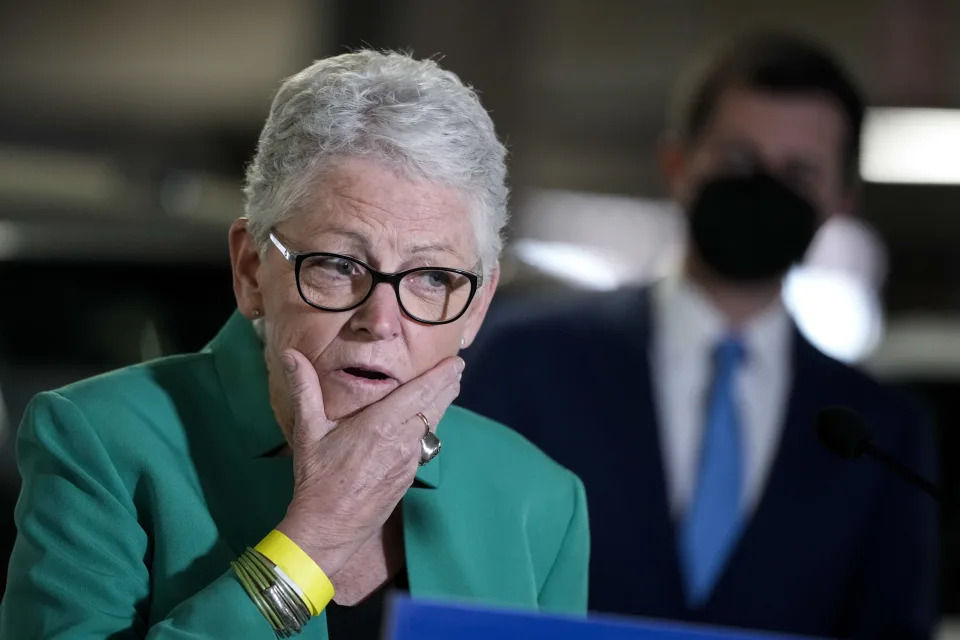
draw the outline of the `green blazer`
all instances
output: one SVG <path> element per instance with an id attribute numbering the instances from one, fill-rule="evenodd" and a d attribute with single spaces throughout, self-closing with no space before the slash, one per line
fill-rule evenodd
<path id="1" fill-rule="evenodd" d="M 27 409 L 18 437 L 18 456 L 23 485 L 15 516 L 19 532 L 10 562 L 7 590 L 0 608 L 0 640 L 55 639 L 148 639 L 273 638 L 273 632 L 229 569 L 229 561 L 264 537 L 283 517 L 293 492 L 292 459 L 263 456 L 285 442 L 269 405 L 262 346 L 249 321 L 236 313 L 206 349 L 199 353 L 166 358 L 116 371 L 37 396 Z M 589 537 L 584 490 L 578 478 L 552 461 L 515 432 L 461 408 L 451 406 L 438 427 L 444 451 L 420 472 L 402 501 L 406 559 L 411 596 L 533 610 L 583 614 L 586 608 Z M 307 624 L 303 638 L 328 638 L 323 615 Z"/>

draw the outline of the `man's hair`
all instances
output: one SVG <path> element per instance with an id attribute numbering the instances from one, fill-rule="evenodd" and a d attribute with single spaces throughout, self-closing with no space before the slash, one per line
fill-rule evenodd
<path id="1" fill-rule="evenodd" d="M 842 152 L 845 177 L 848 183 L 857 181 L 861 133 L 865 107 L 864 100 L 859 89 L 838 61 L 823 47 L 808 38 L 783 32 L 758 32 L 739 37 L 713 53 L 681 89 L 671 111 L 670 126 L 684 144 L 691 144 L 707 127 L 722 94 L 730 88 L 739 87 L 780 95 L 818 95 L 833 100 L 841 110 L 848 126 Z"/>

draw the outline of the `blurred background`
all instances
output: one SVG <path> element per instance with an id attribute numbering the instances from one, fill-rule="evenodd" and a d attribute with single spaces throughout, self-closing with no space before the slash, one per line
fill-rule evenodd
<path id="1" fill-rule="evenodd" d="M 955 427 L 960 418 L 960 152 L 960 0 L 785 0 L 774 2 L 738 0 L 221 0 L 90 0 L 5 0 L 0 6 L 0 402 L 0 557 L 4 568 L 14 533 L 11 513 L 18 486 L 12 439 L 23 408 L 32 394 L 94 373 L 168 353 L 201 348 L 234 308 L 226 242 L 226 226 L 243 211 L 239 184 L 278 82 L 318 58 L 363 46 L 407 49 L 419 56 L 435 56 L 479 90 L 511 152 L 513 214 L 501 298 L 560 295 L 574 289 L 612 287 L 659 277 L 683 251 L 679 213 L 667 202 L 654 156 L 674 88 L 701 48 L 752 26 L 784 26 L 815 36 L 834 49 L 861 82 L 871 100 L 861 164 L 865 182 L 859 219 L 825 227 L 807 259 L 788 279 L 785 300 L 805 334 L 830 355 L 859 364 L 923 400 L 936 426 L 947 485 L 960 490 Z M 947 617 L 960 616 L 960 525 L 944 518 L 942 606 Z"/>

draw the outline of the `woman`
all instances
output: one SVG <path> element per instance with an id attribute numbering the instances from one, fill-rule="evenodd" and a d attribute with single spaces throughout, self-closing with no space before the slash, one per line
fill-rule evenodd
<path id="1" fill-rule="evenodd" d="M 23 488 L 16 514 L 19 529 L 0 621 L 0 638 L 264 638 L 301 632 L 305 638 L 376 638 L 384 589 L 407 589 L 414 597 L 459 599 L 538 610 L 585 611 L 588 534 L 583 490 L 579 480 L 506 428 L 451 405 L 458 393 L 463 363 L 456 355 L 478 332 L 494 291 L 506 202 L 504 150 L 474 93 L 431 61 L 364 51 L 320 61 L 281 85 L 246 176 L 246 216 L 232 225 L 229 238 L 238 311 L 204 352 L 150 362 L 42 394 L 30 404 L 21 427 L 19 449 Z"/>

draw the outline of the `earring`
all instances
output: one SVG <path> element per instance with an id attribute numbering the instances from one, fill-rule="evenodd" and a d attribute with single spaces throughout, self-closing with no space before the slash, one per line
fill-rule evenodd
<path id="1" fill-rule="evenodd" d="M 253 309 L 252 312 L 252 314 L 254 318 L 258 318 L 261 316 L 261 312 L 260 309 Z"/>
<path id="2" fill-rule="evenodd" d="M 460 343 L 460 347 L 461 349 L 465 347 L 465 342 L 466 344 L 465 338 L 461 338 Z"/>

